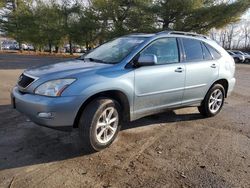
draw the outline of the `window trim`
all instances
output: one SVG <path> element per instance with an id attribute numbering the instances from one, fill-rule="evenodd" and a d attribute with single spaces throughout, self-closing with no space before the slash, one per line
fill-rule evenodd
<path id="1" fill-rule="evenodd" d="M 182 57 L 181 45 L 178 39 L 178 37 L 174 37 L 170 36 L 171 37 L 165 37 L 157 38 L 153 40 L 148 44 L 141 49 L 132 59 L 129 63 L 125 66 L 126 68 L 131 66 L 135 68 L 137 68 L 137 66 L 133 63 L 138 60 L 140 53 L 153 43 L 158 40 L 165 39 L 167 39 L 172 38 L 176 40 L 177 47 L 178 51 L 178 62 L 169 63 L 159 64 L 151 65 L 154 66 L 161 66 L 165 65 L 178 64 L 182 62 L 183 61 L 181 55 Z"/>

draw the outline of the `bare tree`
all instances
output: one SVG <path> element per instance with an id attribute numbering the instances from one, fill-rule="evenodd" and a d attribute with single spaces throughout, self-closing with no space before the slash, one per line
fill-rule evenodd
<path id="1" fill-rule="evenodd" d="M 236 25 L 232 25 L 232 24 L 228 26 L 225 32 L 226 34 L 227 39 L 227 43 L 226 48 L 231 49 L 232 47 L 232 43 L 235 36 L 235 31 Z"/>
<path id="2" fill-rule="evenodd" d="M 245 23 L 244 23 L 243 27 L 244 39 L 244 48 L 246 49 L 250 47 L 250 25 L 249 27 L 250 21 L 249 21 Z"/>

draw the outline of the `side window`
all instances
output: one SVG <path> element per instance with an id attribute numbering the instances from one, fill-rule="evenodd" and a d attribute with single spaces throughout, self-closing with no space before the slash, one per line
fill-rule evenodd
<path id="1" fill-rule="evenodd" d="M 211 60 L 214 58 L 212 56 L 205 45 L 204 44 L 203 42 L 202 44 L 203 54 L 204 60 Z"/>
<path id="2" fill-rule="evenodd" d="M 182 38 L 184 50 L 186 55 L 186 60 L 189 61 L 198 61 L 203 60 L 203 54 L 202 47 L 200 41 L 193 39 Z"/>
<path id="3" fill-rule="evenodd" d="M 207 44 L 205 44 L 205 45 L 212 55 L 214 59 L 219 59 L 221 56 L 219 52 L 209 45 Z"/>
<path id="4" fill-rule="evenodd" d="M 174 63 L 179 62 L 179 54 L 178 49 L 177 42 L 175 38 L 162 38 L 164 39 L 159 39 L 153 42 L 140 53 L 141 54 L 152 54 L 156 56 L 157 58 L 157 64 L 163 64 Z"/>

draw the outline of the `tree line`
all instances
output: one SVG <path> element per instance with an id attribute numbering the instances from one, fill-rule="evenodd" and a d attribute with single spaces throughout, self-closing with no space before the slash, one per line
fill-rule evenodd
<path id="1" fill-rule="evenodd" d="M 77 44 L 84 45 L 88 48 L 94 45 L 102 43 L 112 38 L 131 33 L 150 33 L 165 30 L 172 30 L 189 31 L 201 33 L 206 33 L 213 28 L 220 28 L 239 20 L 241 15 L 250 8 L 250 0 L 219 1 L 217 0 L 91 0 L 87 1 L 81 0 L 63 0 L 59 1 L 55 0 L 0 0 L 1 11 L 0 22 L 0 31 L 7 36 L 16 39 L 19 44 L 25 42 L 33 44 L 37 50 L 42 50 L 44 46 L 48 46 L 51 52 L 53 45 L 57 49 L 66 42 L 70 45 L 70 51 L 72 54 L 72 45 Z"/>

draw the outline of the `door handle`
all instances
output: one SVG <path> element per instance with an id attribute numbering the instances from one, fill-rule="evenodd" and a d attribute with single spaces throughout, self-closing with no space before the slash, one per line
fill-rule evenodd
<path id="1" fill-rule="evenodd" d="M 212 64 L 211 67 L 212 68 L 216 68 L 216 64 Z"/>
<path id="2" fill-rule="evenodd" d="M 177 67 L 179 68 L 175 69 L 175 72 L 181 73 L 185 70 L 181 67 Z"/>

